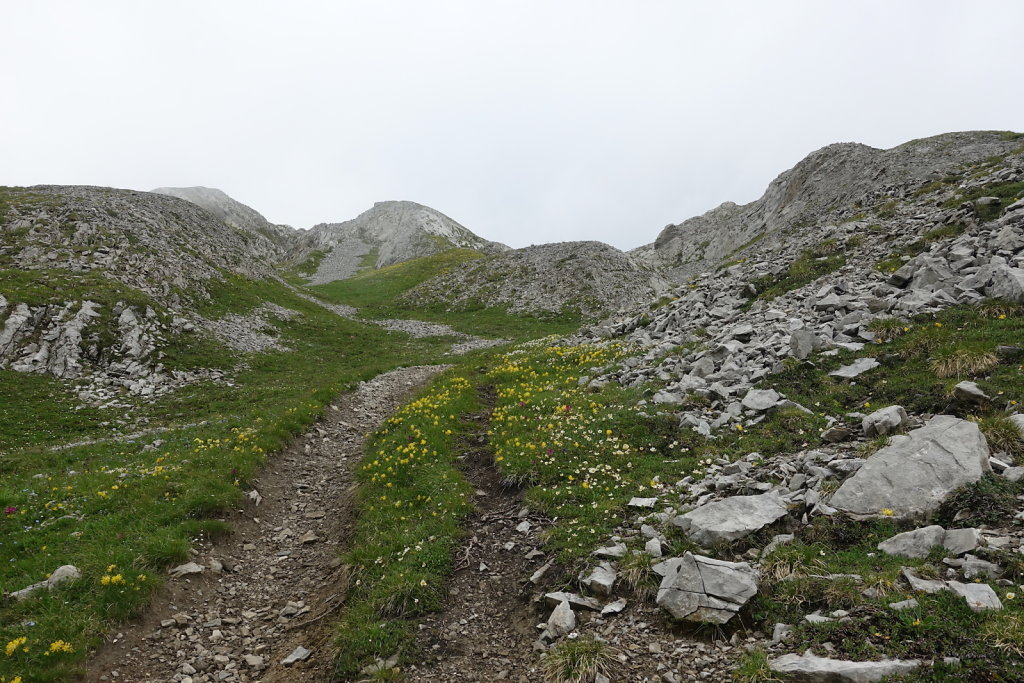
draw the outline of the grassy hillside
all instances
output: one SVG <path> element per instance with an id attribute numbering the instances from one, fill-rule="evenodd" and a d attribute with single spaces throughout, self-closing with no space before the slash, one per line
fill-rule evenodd
<path id="1" fill-rule="evenodd" d="M 326 300 L 358 307 L 363 315 L 373 318 L 406 318 L 445 323 L 462 332 L 484 336 L 523 340 L 551 334 L 565 334 L 579 327 L 581 320 L 567 316 L 544 318 L 509 315 L 504 308 L 480 306 L 457 312 L 448 312 L 442 306 L 426 307 L 403 306 L 393 303 L 397 296 L 459 264 L 484 257 L 481 252 L 467 249 L 452 249 L 441 253 L 400 263 L 377 270 L 364 271 L 350 278 L 310 288 Z"/>
<path id="2" fill-rule="evenodd" d="M 397 366 L 431 362 L 447 350 L 450 340 L 435 338 L 416 340 L 369 325 L 339 317 L 272 282 L 236 278 L 216 288 L 204 314 L 240 313 L 265 300 L 299 312 L 299 316 L 278 325 L 279 342 L 294 350 L 247 354 L 189 340 L 169 349 L 168 361 L 181 368 L 216 366 L 229 371 L 230 381 L 197 383 L 151 404 L 136 402 L 131 412 L 77 408 L 70 384 L 38 376 L 0 370 L 0 542 L 5 560 L 0 566 L 0 588 L 10 592 L 42 580 L 59 565 L 72 564 L 82 569 L 83 578 L 62 589 L 0 607 L 0 640 L 11 645 L 10 656 L 0 657 L 0 677 L 37 681 L 66 680 L 112 625 L 141 608 L 161 581 L 164 568 L 187 559 L 191 538 L 227 531 L 214 517 L 237 501 L 247 481 L 269 454 L 317 417 L 327 403 L 348 386 Z M 111 422 L 128 419 L 123 431 L 156 429 L 160 432 L 132 439 L 117 438 Z M 97 443 L 65 447 L 89 439 Z M 50 652 L 54 642 L 69 644 Z M 18 292 L 4 291 L 15 301 Z"/>

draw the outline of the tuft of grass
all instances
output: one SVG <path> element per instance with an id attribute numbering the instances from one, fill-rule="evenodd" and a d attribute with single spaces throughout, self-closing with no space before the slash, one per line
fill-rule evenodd
<path id="1" fill-rule="evenodd" d="M 949 378 L 974 377 L 991 369 L 999 363 L 999 358 L 995 353 L 965 348 L 959 348 L 939 354 L 929 362 L 931 369 L 938 377 Z"/>
<path id="2" fill-rule="evenodd" d="M 874 319 L 868 326 L 868 330 L 874 333 L 876 342 L 881 343 L 890 341 L 910 331 L 910 329 L 907 323 L 896 318 L 891 317 Z"/>
<path id="3" fill-rule="evenodd" d="M 607 643 L 590 636 L 585 636 L 572 640 L 564 640 L 549 651 L 542 661 L 545 683 L 581 683 L 593 681 L 598 675 L 610 678 L 614 675 L 617 653 L 616 649 Z"/>
<path id="4" fill-rule="evenodd" d="M 1016 458 L 1024 458 L 1024 435 L 1018 425 L 1005 414 L 998 414 L 976 418 L 979 428 L 985 437 L 992 452 L 1002 452 L 1007 453 Z"/>
<path id="5" fill-rule="evenodd" d="M 1016 303 L 1000 298 L 987 298 L 976 305 L 976 309 L 981 316 L 992 319 L 1006 319 L 1007 317 L 1024 315 L 1024 304 Z"/>
<path id="6" fill-rule="evenodd" d="M 780 683 L 784 681 L 770 668 L 768 654 L 761 648 L 744 652 L 740 657 L 737 663 L 737 667 L 732 674 L 732 680 L 736 683 Z"/>
<path id="7" fill-rule="evenodd" d="M 620 560 L 618 569 L 620 578 L 633 592 L 637 599 L 644 600 L 650 600 L 656 595 L 660 582 L 660 577 L 653 572 L 654 558 L 645 552 L 628 554 Z"/>
<path id="8" fill-rule="evenodd" d="M 936 523 L 952 528 L 950 525 L 955 523 L 961 526 L 996 525 L 1010 522 L 1018 510 L 1018 495 L 1024 494 L 1024 485 L 1020 482 L 1012 482 L 1005 478 L 989 474 L 978 481 L 958 489 L 941 504 L 936 513 Z"/>

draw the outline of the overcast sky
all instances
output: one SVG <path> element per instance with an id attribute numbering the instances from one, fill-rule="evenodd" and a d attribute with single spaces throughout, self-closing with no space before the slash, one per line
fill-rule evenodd
<path id="1" fill-rule="evenodd" d="M 162 185 L 218 187 L 276 222 L 302 227 L 352 218 L 376 201 L 402 198 L 433 206 L 484 237 L 514 245 L 595 238 L 625 249 L 652 242 L 661 228 L 729 201 L 756 200 L 774 177 L 817 148 L 841 140 L 882 147 L 951 130 L 1024 129 L 1024 99 L 1020 52 L 1024 1 L 996 1 L 725 2 L 558 0 L 498 0 L 314 2 L 94 0 L 6 2 L 0 43 L 0 185 L 91 184 L 147 190 Z"/>

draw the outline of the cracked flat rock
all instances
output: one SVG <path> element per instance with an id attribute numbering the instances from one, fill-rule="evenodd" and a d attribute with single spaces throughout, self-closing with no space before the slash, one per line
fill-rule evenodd
<path id="1" fill-rule="evenodd" d="M 792 681 L 804 683 L 870 683 L 881 680 L 885 677 L 909 673 L 923 665 L 918 660 L 890 660 L 859 662 L 819 657 L 808 651 L 804 655 L 789 654 L 770 661 L 770 667 L 773 672 L 788 674 Z"/>
<path id="2" fill-rule="evenodd" d="M 674 618 L 689 621 L 723 624 L 730 620 L 757 591 L 756 574 L 749 564 L 728 562 L 697 555 L 687 552 L 681 557 L 666 561 L 666 573 L 657 592 L 656 604 L 670 613 Z"/>

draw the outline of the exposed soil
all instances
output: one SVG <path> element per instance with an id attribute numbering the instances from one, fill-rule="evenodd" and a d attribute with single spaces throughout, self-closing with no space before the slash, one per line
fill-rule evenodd
<path id="1" fill-rule="evenodd" d="M 443 611 L 422 620 L 416 646 L 425 654 L 423 661 L 405 671 L 408 678 L 415 681 L 491 681 L 530 673 L 528 680 L 536 680 L 537 657 L 530 646 L 537 637 L 536 608 L 529 603 L 533 593 L 523 585 L 547 561 L 536 535 L 546 521 L 530 513 L 523 505 L 518 491 L 506 486 L 495 469 L 486 445 L 487 420 L 490 413 L 489 409 L 474 418 L 480 428 L 462 444 L 466 452 L 461 457 L 464 475 L 476 487 L 475 512 L 467 523 L 465 540 L 458 554 L 457 569 L 450 583 L 447 603 Z M 516 531 L 525 522 L 529 524 L 530 531 Z"/>
<path id="2" fill-rule="evenodd" d="M 225 517 L 235 531 L 226 539 L 196 544 L 192 560 L 205 568 L 202 573 L 170 579 L 142 618 L 126 625 L 92 659 L 86 680 L 143 682 L 274 681 L 328 681 L 333 657 L 330 626 L 347 588 L 347 574 L 340 560 L 353 521 L 353 471 L 362 454 L 364 438 L 444 366 L 402 368 L 376 377 L 330 405 L 323 419 L 271 460 L 253 484 L 259 500 L 247 498 L 243 506 Z M 280 663 L 299 646 L 312 652 L 307 659 L 286 667 Z"/>

